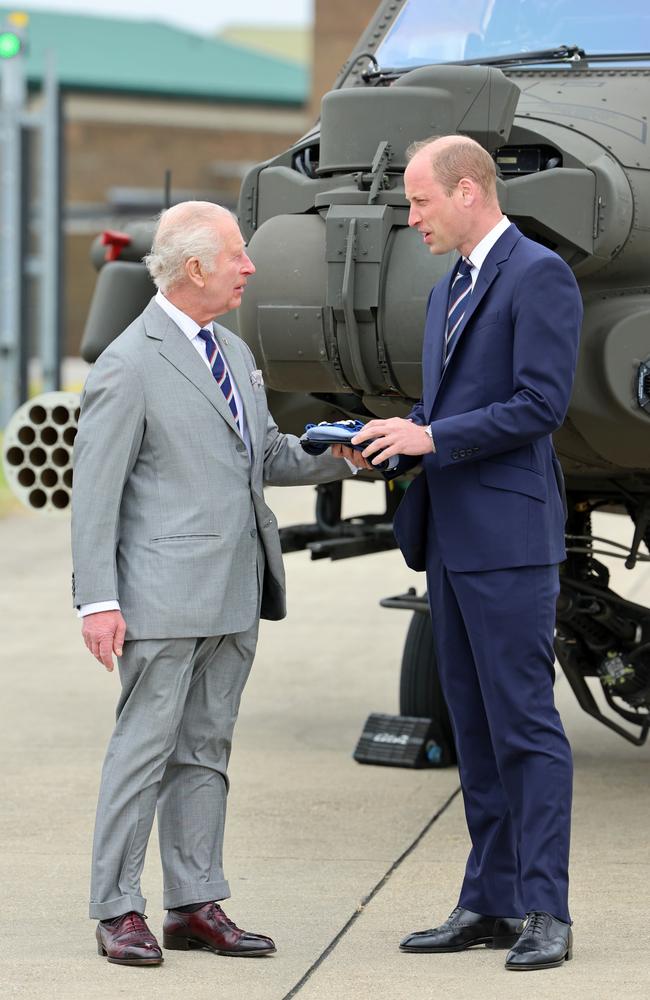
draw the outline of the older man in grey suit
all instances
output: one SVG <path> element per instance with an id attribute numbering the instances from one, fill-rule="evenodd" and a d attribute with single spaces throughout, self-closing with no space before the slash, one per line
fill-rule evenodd
<path id="1" fill-rule="evenodd" d="M 159 964 L 163 953 L 145 921 L 140 876 L 154 815 L 157 810 L 166 909 L 162 943 L 168 948 L 201 947 L 234 956 L 269 954 L 276 949 L 271 938 L 239 930 L 217 903 L 230 895 L 221 862 L 231 740 L 241 695 L 255 652 L 259 618 L 281 619 L 285 614 L 284 576 L 277 523 L 263 496 L 263 484 L 288 485 L 330 481 L 351 474 L 341 458 L 307 456 L 294 436 L 281 434 L 269 414 L 262 379 L 247 344 L 212 320 L 239 305 L 246 283 L 254 271 L 235 220 L 227 210 L 204 202 L 186 202 L 163 213 L 147 265 L 159 291 L 141 315 L 106 349 L 90 373 L 83 394 L 75 451 L 72 528 L 75 603 L 83 618 L 83 636 L 88 649 L 110 672 L 117 654 L 122 688 L 116 723 L 103 768 L 94 836 L 90 916 L 97 919 L 98 952 L 117 964 Z"/>

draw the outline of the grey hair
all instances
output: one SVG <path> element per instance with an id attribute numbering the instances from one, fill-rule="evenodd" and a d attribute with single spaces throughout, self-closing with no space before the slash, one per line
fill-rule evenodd
<path id="1" fill-rule="evenodd" d="M 160 213 L 151 251 L 142 259 L 156 287 L 165 292 L 181 282 L 185 275 L 185 264 L 191 257 L 197 257 L 205 273 L 213 273 L 215 256 L 222 249 L 223 241 L 215 229 L 215 219 L 221 215 L 233 217 L 227 209 L 209 202 L 194 201 L 182 203 Z"/>

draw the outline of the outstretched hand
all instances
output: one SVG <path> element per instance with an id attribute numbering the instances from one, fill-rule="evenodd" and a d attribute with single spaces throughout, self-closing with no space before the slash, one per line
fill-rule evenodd
<path id="1" fill-rule="evenodd" d="M 364 459 L 360 451 L 340 444 L 336 444 L 331 446 L 332 457 L 346 459 L 352 463 L 355 467 L 362 469 L 372 469 L 373 467 L 369 462 Z"/>
<path id="2" fill-rule="evenodd" d="M 96 659 L 110 672 L 114 670 L 112 655 L 121 656 L 126 629 L 126 623 L 120 611 L 114 610 L 97 612 L 83 617 L 82 636 L 86 646 Z"/>
<path id="3" fill-rule="evenodd" d="M 420 456 L 432 452 L 432 442 L 422 426 L 404 418 L 393 417 L 386 419 L 377 419 L 369 421 L 359 433 L 352 438 L 354 445 L 368 440 L 373 442 L 360 453 L 374 465 L 396 455 Z"/>

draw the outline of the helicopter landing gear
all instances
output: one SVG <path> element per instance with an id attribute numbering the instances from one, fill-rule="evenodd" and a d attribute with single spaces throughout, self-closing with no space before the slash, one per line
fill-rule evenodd
<path id="1" fill-rule="evenodd" d="M 451 723 L 439 680 L 431 620 L 428 610 L 424 613 L 417 611 L 413 613 L 406 637 L 402 658 L 400 678 L 400 715 L 430 718 L 433 723 L 433 736 L 441 751 L 437 766 L 448 766 L 456 763 L 456 754 Z"/>

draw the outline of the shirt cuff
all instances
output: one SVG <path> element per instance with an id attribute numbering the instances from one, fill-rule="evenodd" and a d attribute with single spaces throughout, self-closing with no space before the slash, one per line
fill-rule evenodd
<path id="1" fill-rule="evenodd" d="M 357 475 L 360 470 L 353 462 L 346 458 L 344 458 L 345 463 L 346 462 L 353 474 L 353 475 Z"/>
<path id="2" fill-rule="evenodd" d="M 115 601 L 105 601 L 81 605 L 77 610 L 77 614 L 80 619 L 88 615 L 105 611 L 116 610 L 120 610 L 119 602 Z"/>

